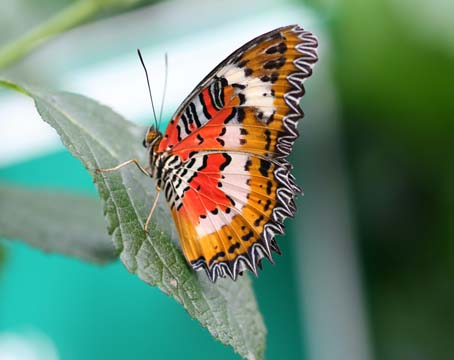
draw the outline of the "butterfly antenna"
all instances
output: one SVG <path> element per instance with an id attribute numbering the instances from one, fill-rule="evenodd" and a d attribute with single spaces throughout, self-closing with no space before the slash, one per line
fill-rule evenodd
<path id="1" fill-rule="evenodd" d="M 148 73 L 142 57 L 141 53 L 139 49 L 137 49 L 138 54 L 142 65 L 144 69 L 147 81 L 148 88 L 151 102 L 152 106 L 155 124 L 156 129 L 158 129 L 158 125 L 157 120 L 156 113 L 152 96 L 149 79 Z"/>
<path id="2" fill-rule="evenodd" d="M 165 77 L 164 81 L 163 94 L 160 111 L 159 116 L 159 125 L 160 125 L 162 117 L 165 100 L 166 91 L 167 87 L 168 67 L 168 57 L 166 52 L 165 55 Z"/>

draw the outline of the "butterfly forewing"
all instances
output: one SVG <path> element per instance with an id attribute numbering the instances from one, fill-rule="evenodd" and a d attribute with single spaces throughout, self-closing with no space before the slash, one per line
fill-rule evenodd
<path id="1" fill-rule="evenodd" d="M 271 251 L 280 252 L 273 236 L 284 233 L 283 223 L 285 218 L 294 216 L 296 209 L 294 200 L 300 190 L 296 185 L 286 158 L 292 150 L 293 143 L 298 136 L 297 123 L 303 114 L 299 106 L 299 100 L 304 95 L 303 80 L 312 74 L 311 68 L 317 60 L 315 36 L 295 25 L 274 30 L 251 41 L 232 54 L 210 73 L 188 97 L 173 117 L 159 146 L 158 153 L 177 160 L 166 161 L 177 165 L 166 169 L 163 181 L 167 199 L 180 236 L 184 254 L 194 269 L 203 268 L 214 282 L 217 277 L 228 275 L 234 279 L 246 268 L 256 272 L 256 267 L 264 256 L 271 260 Z"/>

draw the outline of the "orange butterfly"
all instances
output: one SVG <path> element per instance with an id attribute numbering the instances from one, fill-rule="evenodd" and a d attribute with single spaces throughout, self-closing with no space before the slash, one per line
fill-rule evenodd
<path id="1" fill-rule="evenodd" d="M 151 125 L 143 142 L 149 152 L 150 170 L 143 169 L 136 160 L 130 160 L 114 168 L 98 170 L 103 172 L 116 170 L 129 163 L 135 163 L 144 173 L 157 180 L 157 187 L 165 196 L 178 231 L 184 255 L 195 271 L 203 268 L 213 283 L 219 277 L 230 276 L 233 280 L 247 268 L 257 274 L 257 266 L 261 267 L 261 258 L 266 257 L 272 262 L 272 251 L 280 252 L 274 236 L 284 233 L 284 221 L 286 217 L 293 217 L 296 211 L 295 198 L 302 191 L 296 184 L 287 159 L 298 136 L 297 124 L 303 115 L 299 102 L 304 93 L 303 81 L 311 75 L 313 66 L 317 60 L 317 38 L 297 25 L 292 25 L 273 30 L 250 41 L 221 62 L 188 96 L 173 116 L 164 134 Z M 155 206 L 156 200 L 144 225 L 146 230 Z"/>

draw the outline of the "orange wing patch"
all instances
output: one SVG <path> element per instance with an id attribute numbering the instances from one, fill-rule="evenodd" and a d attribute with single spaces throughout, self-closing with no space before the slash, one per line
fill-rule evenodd
<path id="1" fill-rule="evenodd" d="M 182 205 L 174 207 L 172 212 L 181 240 L 184 254 L 194 268 L 204 268 L 212 280 L 226 274 L 235 279 L 240 271 L 248 269 L 256 273 L 256 268 L 264 255 L 272 262 L 271 251 L 279 252 L 278 246 L 270 236 L 283 233 L 283 222 L 286 217 L 293 216 L 295 209 L 294 199 L 298 189 L 288 171 L 272 162 L 245 154 L 206 153 L 195 155 L 199 159 L 194 164 L 190 181 L 182 197 Z M 216 163 L 225 165 L 222 170 L 217 170 L 211 165 Z"/>

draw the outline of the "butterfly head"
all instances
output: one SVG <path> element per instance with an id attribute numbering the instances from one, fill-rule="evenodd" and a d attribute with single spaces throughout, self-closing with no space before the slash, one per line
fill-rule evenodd
<path id="1" fill-rule="evenodd" d="M 143 141 L 143 146 L 147 148 L 152 147 L 153 147 L 158 144 L 162 138 L 162 133 L 158 130 L 152 125 L 148 130 Z"/>

